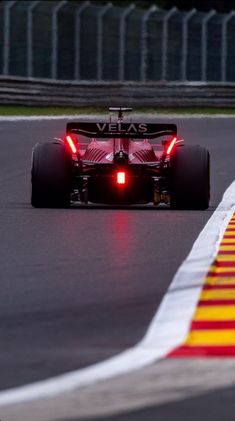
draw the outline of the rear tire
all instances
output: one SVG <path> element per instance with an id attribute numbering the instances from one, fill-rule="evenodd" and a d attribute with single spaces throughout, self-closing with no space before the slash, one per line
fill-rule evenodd
<path id="1" fill-rule="evenodd" d="M 210 199 L 210 158 L 208 150 L 199 146 L 186 146 L 177 147 L 171 158 L 170 165 L 170 179 L 171 201 L 171 208 L 176 209 L 188 209 L 203 210 L 208 208 Z"/>
<path id="2" fill-rule="evenodd" d="M 61 143 L 50 142 L 42 144 L 36 144 L 32 153 L 32 161 L 31 180 L 32 184 L 31 193 L 31 202 L 32 206 L 37 208 L 50 207 L 68 207 L 70 203 L 71 177 L 71 158 L 65 145 Z"/>

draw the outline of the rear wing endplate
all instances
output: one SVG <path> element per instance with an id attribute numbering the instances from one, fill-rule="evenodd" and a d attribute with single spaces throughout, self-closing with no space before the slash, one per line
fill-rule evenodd
<path id="1" fill-rule="evenodd" d="M 68 122 L 66 128 L 67 134 L 71 133 L 78 134 L 91 138 L 133 138 L 143 139 L 147 138 L 151 139 L 167 135 L 177 135 L 177 126 L 174 124 L 164 124 L 142 123 L 111 123 L 103 122 L 99 123 L 81 122 Z"/>

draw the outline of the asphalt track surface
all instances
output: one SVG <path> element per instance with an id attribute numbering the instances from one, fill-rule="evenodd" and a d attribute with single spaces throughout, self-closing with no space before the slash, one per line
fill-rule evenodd
<path id="1" fill-rule="evenodd" d="M 0 365 L 0 390 L 21 385 L 87 366 L 110 357 L 135 344 L 142 338 L 177 269 L 190 250 L 192 244 L 220 201 L 224 191 L 234 179 L 234 131 L 235 119 L 181 119 L 177 120 L 179 132 L 189 144 L 200 144 L 210 149 L 212 162 L 211 175 L 212 193 L 210 210 L 204 211 L 171 211 L 167 209 L 138 209 L 82 208 L 62 210 L 32 209 L 30 205 L 30 171 L 31 149 L 36 141 L 44 141 L 63 134 L 66 120 L 52 121 L 42 121 L 0 122 L 1 134 L 0 175 L 1 196 L 0 209 L 1 218 L 0 233 L 1 242 L 0 263 L 0 334 L 1 342 Z M 146 419 L 135 414 L 132 419 Z"/>

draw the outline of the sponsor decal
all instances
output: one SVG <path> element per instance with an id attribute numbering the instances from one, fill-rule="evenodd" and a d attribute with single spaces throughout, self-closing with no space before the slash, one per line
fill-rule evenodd
<path id="1" fill-rule="evenodd" d="M 113 161 L 113 153 L 108 153 L 110 154 L 107 154 L 105 158 L 110 161 Z"/>
<path id="2" fill-rule="evenodd" d="M 125 124 L 125 126 L 124 126 L 120 123 L 96 123 L 99 132 L 106 133 L 131 133 L 129 134 L 136 133 L 146 133 L 147 131 L 147 124 L 143 123 L 138 124 L 136 123 Z"/>

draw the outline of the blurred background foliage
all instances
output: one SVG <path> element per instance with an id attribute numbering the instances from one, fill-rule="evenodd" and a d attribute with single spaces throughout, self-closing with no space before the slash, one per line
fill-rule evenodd
<path id="1" fill-rule="evenodd" d="M 135 3 L 139 7 L 143 8 L 147 8 L 154 4 L 162 8 L 169 9 L 175 6 L 182 10 L 189 10 L 193 8 L 204 11 L 214 9 L 222 13 L 227 13 L 232 10 L 235 10 L 235 0 L 175 0 L 152 0 L 148 1 L 136 0 L 113 0 L 112 3 L 120 7 L 124 7 L 131 3 Z M 96 0 L 91 0 L 91 3 L 100 4 L 105 4 L 109 1 Z M 80 3 L 83 1 L 81 0 L 71 0 Z"/>

